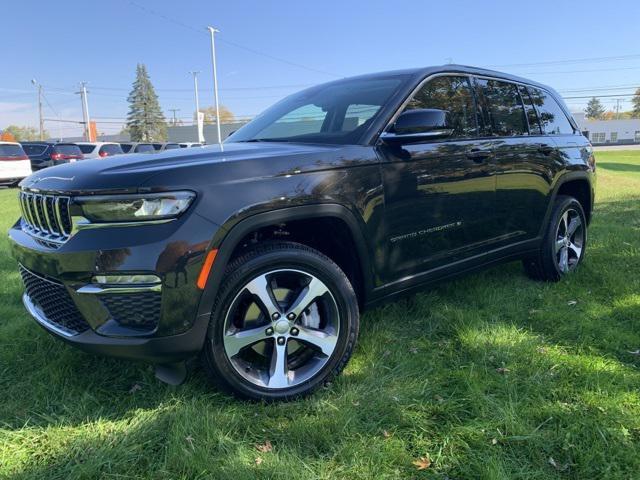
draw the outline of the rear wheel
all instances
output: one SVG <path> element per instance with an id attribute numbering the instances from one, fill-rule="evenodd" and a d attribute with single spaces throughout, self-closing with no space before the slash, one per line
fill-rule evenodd
<path id="1" fill-rule="evenodd" d="M 300 244 L 290 243 L 274 243 L 257 248 L 230 263 L 222 283 L 222 288 L 215 303 L 204 351 L 205 367 L 217 382 L 234 393 L 248 398 L 269 400 L 288 399 L 307 394 L 327 382 L 342 369 L 350 357 L 357 337 L 359 316 L 356 296 L 347 278 L 335 263 L 319 252 Z"/>
<path id="2" fill-rule="evenodd" d="M 557 281 L 576 270 L 584 256 L 587 242 L 587 227 L 586 218 L 582 206 L 575 198 L 567 196 L 558 196 L 555 202 L 548 227 L 539 253 L 527 258 L 523 262 L 528 275 L 536 280 Z"/>

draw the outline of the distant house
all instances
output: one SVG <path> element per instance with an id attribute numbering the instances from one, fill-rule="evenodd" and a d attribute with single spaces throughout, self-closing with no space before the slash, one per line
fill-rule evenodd
<path id="1" fill-rule="evenodd" d="M 586 119 L 584 113 L 574 113 L 573 115 L 580 129 L 583 133 L 594 145 L 611 144 L 640 144 L 640 119 L 612 120 L 592 120 Z"/>

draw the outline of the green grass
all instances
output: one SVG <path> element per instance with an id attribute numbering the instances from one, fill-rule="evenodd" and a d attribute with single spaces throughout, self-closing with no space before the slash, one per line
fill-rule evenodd
<path id="1" fill-rule="evenodd" d="M 86 355 L 59 342 L 40 329 L 24 312 L 19 301 L 21 288 L 14 261 L 8 256 L 5 236 L 0 243 L 0 478 L 186 478 L 376 479 L 391 478 L 477 479 L 636 478 L 640 477 L 640 355 L 629 353 L 640 349 L 640 152 L 599 152 L 598 198 L 586 261 L 575 276 L 555 285 L 528 281 L 517 262 L 446 283 L 429 291 L 370 312 L 363 316 L 359 344 L 344 374 L 330 386 L 304 401 L 267 405 L 236 401 L 211 388 L 200 370 L 194 372 L 185 385 L 175 388 L 157 382 L 148 366 Z M 14 190 L 0 192 L 0 230 L 6 231 L 18 215 Z M 421 472 L 411 462 L 427 455 L 433 463 Z M 273 450 L 261 453 L 255 446 L 271 442 Z"/>

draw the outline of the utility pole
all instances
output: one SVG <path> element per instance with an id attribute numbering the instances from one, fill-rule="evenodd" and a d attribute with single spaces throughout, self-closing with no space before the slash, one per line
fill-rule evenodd
<path id="1" fill-rule="evenodd" d="M 216 61 L 215 40 L 215 33 L 220 31 L 210 26 L 206 28 L 209 30 L 211 38 L 211 45 L 212 63 L 213 71 L 214 93 L 215 103 L 217 132 L 218 142 L 221 150 L 223 150 L 221 135 L 220 119 L 219 112 L 219 98 L 218 94 L 217 73 Z"/>
<path id="2" fill-rule="evenodd" d="M 198 137 L 197 141 L 200 143 L 204 143 L 204 138 L 201 131 L 199 119 L 200 112 L 199 101 L 198 84 L 197 75 L 201 72 L 197 71 L 192 71 L 190 72 L 193 76 L 194 84 L 195 108 L 195 114 L 194 118 L 197 132 L 197 137 Z"/>
<path id="3" fill-rule="evenodd" d="M 83 115 L 84 130 L 84 134 L 86 141 L 91 141 L 90 126 L 90 119 L 88 105 L 86 85 L 84 81 L 80 83 L 81 90 L 75 94 L 80 94 L 81 96 Z"/>
<path id="4" fill-rule="evenodd" d="M 197 115 L 200 109 L 199 108 L 199 101 L 198 84 L 197 75 L 201 72 L 197 71 L 190 71 L 189 73 L 193 75 L 194 85 L 195 108 L 196 115 L 195 116 L 195 120 L 197 124 Z"/>
<path id="5" fill-rule="evenodd" d="M 33 85 L 37 87 L 38 93 L 38 100 L 39 122 L 39 138 L 42 142 L 44 139 L 44 123 L 42 103 L 42 97 L 43 89 L 42 85 L 37 82 L 36 79 L 32 79 L 31 81 Z"/>
<path id="6" fill-rule="evenodd" d="M 621 99 L 616 99 L 616 119 L 619 119 L 620 105 Z"/>
<path id="7" fill-rule="evenodd" d="M 176 112 L 181 110 L 179 109 L 169 109 L 173 114 L 173 126 L 176 126 L 177 124 Z"/>

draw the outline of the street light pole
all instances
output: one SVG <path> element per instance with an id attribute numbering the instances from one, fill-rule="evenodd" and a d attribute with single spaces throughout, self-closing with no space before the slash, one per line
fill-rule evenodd
<path id="1" fill-rule="evenodd" d="M 197 133 L 197 140 L 200 144 L 204 142 L 204 138 L 201 132 L 199 117 L 200 115 L 199 99 L 198 86 L 198 82 L 197 75 L 201 72 L 197 71 L 192 71 L 190 72 L 193 76 L 194 84 L 195 108 L 195 117 L 194 117 Z"/>
<path id="2" fill-rule="evenodd" d="M 169 109 L 173 114 L 173 126 L 177 126 L 177 122 L 176 113 L 178 111 L 180 111 L 180 109 Z"/>
<path id="3" fill-rule="evenodd" d="M 216 62 L 215 39 L 215 33 L 220 31 L 210 26 L 206 28 L 209 30 L 211 38 L 211 45 L 212 63 L 213 71 L 214 93 L 215 103 L 217 132 L 218 142 L 221 150 L 223 150 L 221 135 L 220 119 L 219 112 L 219 98 L 218 94 L 217 71 Z"/>
<path id="4" fill-rule="evenodd" d="M 44 121 L 43 117 L 42 98 L 42 92 L 43 88 L 41 84 L 40 84 L 33 78 L 31 81 L 33 85 L 37 87 L 38 93 L 38 100 L 39 122 L 39 138 L 42 142 L 44 139 Z"/>

